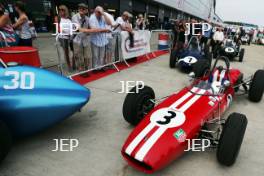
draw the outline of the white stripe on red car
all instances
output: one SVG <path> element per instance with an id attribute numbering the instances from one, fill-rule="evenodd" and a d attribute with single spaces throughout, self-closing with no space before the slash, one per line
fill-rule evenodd
<path id="1" fill-rule="evenodd" d="M 152 119 L 151 120 L 150 124 L 145 127 L 134 139 L 128 146 L 125 151 L 128 155 L 130 155 L 145 137 L 155 126 L 159 127 L 149 138 L 142 146 L 138 151 L 135 156 L 135 158 L 139 161 L 143 161 L 145 157 L 150 150 L 153 146 L 166 131 L 167 129 L 177 127 L 181 125 L 185 122 L 185 117 L 184 112 L 186 112 L 194 103 L 198 101 L 201 96 L 206 92 L 206 90 L 195 88 L 192 89 L 192 90 L 188 92 L 169 107 L 160 109 L 153 113 L 150 119 Z M 172 114 L 175 113 L 175 117 L 177 114 L 177 118 L 170 117 L 168 114 L 174 115 Z M 179 108 L 180 105 L 188 99 L 189 97 L 190 99 Z M 170 123 L 166 124 L 165 123 L 169 118 L 169 122 Z M 198 94 L 193 94 L 196 93 Z"/>

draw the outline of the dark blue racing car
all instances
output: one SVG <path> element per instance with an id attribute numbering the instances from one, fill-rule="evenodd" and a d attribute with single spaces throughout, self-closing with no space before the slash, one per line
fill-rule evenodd
<path id="1" fill-rule="evenodd" d="M 204 48 L 206 49 L 202 50 L 199 44 L 199 41 L 197 37 L 192 37 L 189 42 L 186 48 L 185 48 L 181 50 L 173 50 L 171 51 L 170 60 L 170 68 L 174 68 L 177 66 L 182 70 L 186 72 L 191 72 L 193 68 L 193 65 L 197 63 L 200 60 L 205 59 L 203 60 L 209 63 L 207 64 L 210 64 L 212 59 L 212 55 L 209 51 L 209 47 L 205 46 Z"/>

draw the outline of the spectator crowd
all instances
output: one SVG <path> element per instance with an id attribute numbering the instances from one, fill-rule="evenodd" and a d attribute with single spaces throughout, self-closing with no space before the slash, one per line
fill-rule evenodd
<path id="1" fill-rule="evenodd" d="M 68 68 L 70 72 L 75 70 L 80 71 L 94 69 L 93 71 L 96 72 L 105 71 L 105 69 L 111 68 L 111 64 L 118 58 L 116 49 L 115 45 L 118 41 L 120 44 L 120 37 L 116 37 L 121 31 L 125 31 L 129 33 L 130 47 L 134 47 L 134 34 L 132 25 L 130 21 L 132 16 L 129 12 L 125 11 L 122 15 L 115 20 L 113 16 L 105 11 L 101 6 L 97 6 L 95 9 L 91 10 L 89 8 L 85 3 L 79 3 L 78 6 L 78 13 L 73 15 L 72 18 L 69 14 L 69 9 L 64 5 L 60 5 L 58 10 L 59 10 L 58 16 L 56 17 L 55 21 L 61 29 L 59 29 L 57 39 L 60 45 L 63 50 L 64 55 Z M 143 15 L 139 15 L 137 22 L 136 29 L 144 29 L 144 22 Z M 71 24 L 78 25 L 78 31 L 72 33 L 71 28 L 72 30 Z M 112 57 L 115 53 L 116 58 Z M 70 52 L 73 54 L 71 58 Z"/>
<path id="2" fill-rule="evenodd" d="M 134 47 L 134 34 L 131 22 L 132 15 L 126 11 L 119 17 L 115 20 L 113 16 L 105 11 L 100 5 L 94 9 L 89 9 L 88 5 L 81 3 L 78 6 L 78 13 L 71 15 L 67 6 L 65 5 L 60 5 L 58 9 L 58 13 L 53 20 L 57 27 L 57 35 L 56 40 L 61 50 L 69 72 L 76 71 L 80 71 L 97 68 L 95 71 L 104 71 L 105 67 L 99 68 L 104 65 L 110 65 L 110 63 L 114 62 L 113 55 L 117 52 L 115 46 L 116 43 L 121 41 L 114 36 L 119 34 L 122 31 L 126 31 L 129 33 L 130 47 Z M 0 46 L 2 47 L 6 45 L 11 46 L 32 46 L 32 40 L 37 36 L 32 22 L 27 15 L 25 2 L 17 1 L 14 5 L 18 17 L 13 25 L 10 19 L 8 13 L 2 3 L 0 6 Z M 136 29 L 141 30 L 145 28 L 145 18 L 140 14 L 136 23 Z M 78 26 L 78 31 L 72 32 L 73 24 Z"/>

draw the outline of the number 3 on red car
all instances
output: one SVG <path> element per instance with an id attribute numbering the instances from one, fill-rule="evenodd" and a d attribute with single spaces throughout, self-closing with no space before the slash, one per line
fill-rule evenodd
<path id="1" fill-rule="evenodd" d="M 150 119 L 152 123 L 160 127 L 169 128 L 174 128 L 182 125 L 185 121 L 185 114 L 182 112 L 176 109 L 168 108 L 163 108 L 158 110 L 152 114 Z"/>

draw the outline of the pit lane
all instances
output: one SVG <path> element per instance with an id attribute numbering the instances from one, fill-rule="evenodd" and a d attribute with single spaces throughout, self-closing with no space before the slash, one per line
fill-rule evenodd
<path id="1" fill-rule="evenodd" d="M 8 157 L 2 164 L 0 168 L 0 176 L 56 176 L 60 175 L 67 176 L 140 176 L 145 174 L 139 172 L 128 166 L 121 156 L 120 151 L 124 141 L 133 128 L 124 121 L 122 115 L 122 105 L 126 95 L 117 93 L 122 90 L 120 81 L 143 81 L 154 89 L 157 97 L 162 97 L 170 94 L 184 87 L 189 83 L 187 75 L 182 73 L 176 69 L 169 69 L 169 55 L 165 55 L 161 57 L 109 76 L 86 85 L 91 89 L 92 93 L 91 101 L 87 104 L 81 112 L 76 114 L 69 119 L 41 133 L 29 138 L 18 141 Z M 233 103 L 225 116 L 226 117 L 232 112 L 237 112 L 245 114 L 248 118 L 248 126 L 238 159 L 234 166 L 229 168 L 221 166 L 217 163 L 215 151 L 197 152 L 189 152 L 179 159 L 174 162 L 168 167 L 153 175 L 171 176 L 175 175 L 179 176 L 198 175 L 208 176 L 237 175 L 243 176 L 254 175 L 263 175 L 264 153 L 263 147 L 264 143 L 264 134 L 263 130 L 264 118 L 263 119 L 264 99 L 258 104 L 249 102 L 247 97 L 242 96 L 237 98 Z M 232 67 L 241 69 L 245 76 L 251 75 L 258 69 L 264 69 L 264 46 L 244 46 L 246 50 L 245 58 L 243 64 L 235 61 L 231 63 Z M 55 143 L 53 139 L 68 139 L 70 138 L 79 139 L 79 147 L 71 152 L 51 152 L 55 147 Z"/>

